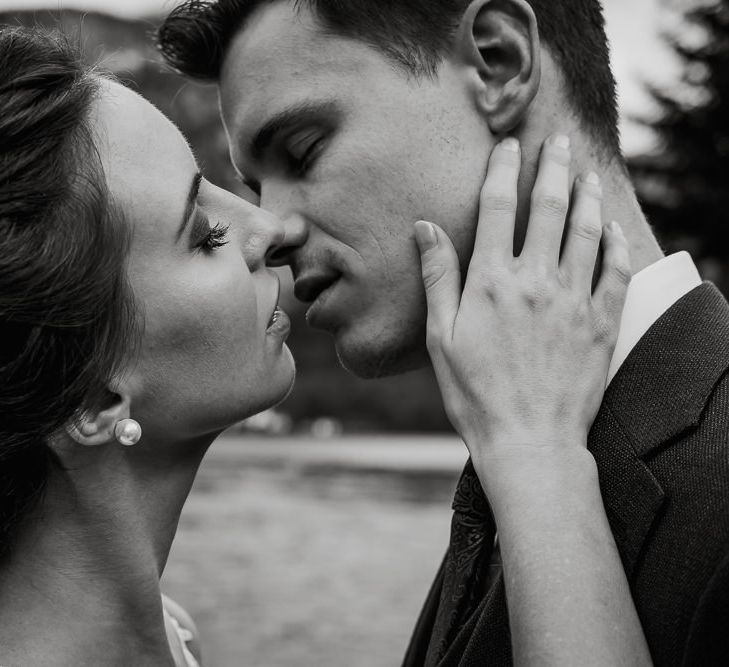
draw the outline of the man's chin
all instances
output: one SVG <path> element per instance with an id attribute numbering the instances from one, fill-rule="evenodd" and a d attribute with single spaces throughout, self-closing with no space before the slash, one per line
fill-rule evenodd
<path id="1" fill-rule="evenodd" d="M 424 340 L 422 342 L 412 341 L 408 344 L 394 342 L 375 344 L 362 340 L 356 341 L 345 338 L 335 337 L 335 347 L 338 358 L 342 366 L 349 372 L 363 379 L 373 379 L 397 375 L 421 368 L 430 364 Z"/>

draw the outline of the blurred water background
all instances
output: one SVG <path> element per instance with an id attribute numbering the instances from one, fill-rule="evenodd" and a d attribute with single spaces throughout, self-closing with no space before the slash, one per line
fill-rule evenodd
<path id="1" fill-rule="evenodd" d="M 182 603 L 196 620 L 202 637 L 205 665 L 221 667 L 249 665 L 314 667 L 344 665 L 351 667 L 385 667 L 399 664 L 418 613 L 447 544 L 452 493 L 466 456 L 465 448 L 450 437 L 371 436 L 322 438 L 271 438 L 235 434 L 218 439 L 206 458 L 184 511 L 163 581 L 164 591 Z"/>

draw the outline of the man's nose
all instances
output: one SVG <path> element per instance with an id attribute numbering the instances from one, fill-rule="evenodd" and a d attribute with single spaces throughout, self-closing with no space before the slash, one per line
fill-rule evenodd
<path id="1" fill-rule="evenodd" d="M 273 214 L 257 207 L 250 205 L 251 211 L 246 219 L 244 224 L 240 226 L 241 250 L 251 273 L 267 266 L 269 255 L 273 254 L 284 244 L 286 235 L 283 223 Z"/>
<path id="2" fill-rule="evenodd" d="M 293 254 L 299 248 L 305 243 L 308 236 L 307 226 L 302 218 L 297 215 L 289 216 L 283 221 L 283 235 L 276 246 L 272 246 L 266 256 L 267 265 L 272 267 L 283 266 L 291 263 Z"/>

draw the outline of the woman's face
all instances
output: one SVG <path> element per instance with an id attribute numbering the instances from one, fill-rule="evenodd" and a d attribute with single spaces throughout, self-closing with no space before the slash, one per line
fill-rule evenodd
<path id="1" fill-rule="evenodd" d="M 100 153 L 111 195 L 124 213 L 133 233 L 128 263 L 128 279 L 143 325 L 139 353 L 122 386 L 131 397 L 131 415 L 141 423 L 146 439 L 180 441 L 214 433 L 285 398 L 294 379 L 294 363 L 285 342 L 289 329 L 287 316 L 276 312 L 279 290 L 277 275 L 265 266 L 266 254 L 282 240 L 283 230 L 278 220 L 251 204 L 203 180 L 189 147 L 179 130 L 145 99 L 119 84 L 104 82 L 94 119 Z"/>

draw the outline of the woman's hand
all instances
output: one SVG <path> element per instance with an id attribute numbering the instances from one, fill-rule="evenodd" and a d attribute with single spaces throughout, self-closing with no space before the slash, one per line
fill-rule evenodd
<path id="1" fill-rule="evenodd" d="M 579 665 L 651 665 L 651 659 L 601 499 L 595 462 L 586 448 L 587 433 L 601 403 L 630 275 L 627 244 L 618 226 L 601 227 L 601 186 L 594 175 L 576 180 L 567 230 L 570 155 L 565 138 L 554 137 L 545 143 L 534 188 L 524 250 L 518 258 L 512 257 L 520 156 L 518 144 L 507 139 L 494 149 L 483 191 L 474 251 L 462 293 L 457 254 L 443 230 L 422 220 L 416 224 L 428 305 L 428 346 L 450 419 L 465 441 L 487 495 L 498 531 L 515 667 Z M 594 292 L 593 273 L 601 241 L 604 253 Z"/>
<path id="2" fill-rule="evenodd" d="M 465 441 L 475 462 L 498 460 L 533 456 L 538 448 L 584 447 L 587 433 L 601 402 L 630 276 L 627 242 L 616 222 L 603 228 L 601 217 L 602 191 L 596 174 L 576 179 L 570 208 L 569 175 L 571 157 L 567 138 L 556 136 L 545 143 L 532 196 L 531 210 L 524 248 L 519 257 L 512 256 L 521 158 L 518 141 L 509 138 L 494 148 L 482 194 L 474 249 L 463 291 L 457 255 L 447 235 L 436 225 L 422 221 L 416 223 L 428 309 L 428 347 L 449 418 Z M 603 259 L 594 293 L 592 276 L 602 241 Z M 569 225 L 564 229 L 569 209 Z"/>

